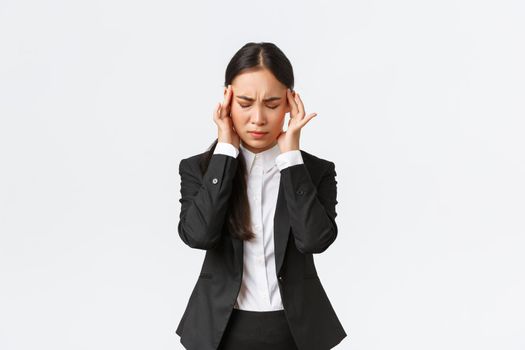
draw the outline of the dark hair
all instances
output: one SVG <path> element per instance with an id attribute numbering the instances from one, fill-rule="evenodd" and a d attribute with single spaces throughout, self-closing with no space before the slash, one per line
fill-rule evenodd
<path id="1" fill-rule="evenodd" d="M 224 86 L 227 87 L 233 80 L 238 75 L 249 69 L 268 69 L 275 77 L 279 81 L 288 88 L 293 90 L 294 82 L 293 68 L 289 60 L 284 54 L 275 44 L 268 42 L 261 42 L 259 43 L 249 42 L 242 47 L 234 54 L 226 68 Z M 246 169 L 243 154 L 239 151 L 238 160 L 238 166 L 233 181 L 233 187 L 231 196 L 227 213 L 226 223 L 229 231 L 233 237 L 242 240 L 249 240 L 255 237 L 251 227 L 249 204 L 246 190 L 247 186 L 245 177 Z M 205 173 L 218 141 L 218 137 L 211 145 L 206 152 L 202 154 L 200 161 L 201 173 Z"/>

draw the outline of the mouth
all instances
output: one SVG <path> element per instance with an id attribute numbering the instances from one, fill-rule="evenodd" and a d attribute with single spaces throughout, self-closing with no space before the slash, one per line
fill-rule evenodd
<path id="1" fill-rule="evenodd" d="M 249 131 L 250 134 L 254 137 L 262 137 L 268 133 L 269 132 L 261 132 L 253 131 Z"/>

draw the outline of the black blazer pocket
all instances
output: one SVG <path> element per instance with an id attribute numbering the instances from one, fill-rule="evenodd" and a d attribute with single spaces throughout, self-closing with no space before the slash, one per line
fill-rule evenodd
<path id="1" fill-rule="evenodd" d="M 213 276 L 213 274 L 204 272 L 202 272 L 201 274 L 200 272 L 199 278 L 207 279 L 211 279 Z"/>

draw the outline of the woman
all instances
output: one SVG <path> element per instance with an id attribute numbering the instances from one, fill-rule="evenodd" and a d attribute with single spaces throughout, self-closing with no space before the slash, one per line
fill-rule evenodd
<path id="1" fill-rule="evenodd" d="M 200 274 L 176 331 L 185 347 L 192 350 L 237 350 L 279 349 L 321 350 L 334 348 L 346 335 L 317 276 L 313 255 L 323 252 L 333 243 L 337 235 L 336 215 L 337 194 L 334 163 L 317 157 L 299 148 L 300 131 L 317 113 L 306 116 L 303 103 L 298 93 L 292 92 L 294 81 L 292 66 L 281 50 L 272 43 L 247 43 L 233 56 L 226 69 L 224 100 L 214 109 L 214 121 L 218 127 L 218 138 L 206 152 L 181 160 L 179 168 L 181 179 L 181 208 L 178 232 L 184 243 L 193 248 L 207 250 Z M 291 113 L 287 131 L 283 131 L 285 113 Z"/>

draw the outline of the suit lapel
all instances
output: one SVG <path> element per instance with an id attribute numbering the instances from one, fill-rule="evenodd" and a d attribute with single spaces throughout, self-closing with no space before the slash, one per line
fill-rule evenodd
<path id="1" fill-rule="evenodd" d="M 279 189 L 275 213 L 274 220 L 274 246 L 276 270 L 277 275 L 279 275 L 282 265 L 285 253 L 290 232 L 290 227 L 289 216 L 285 198 L 283 182 L 280 179 Z"/>

